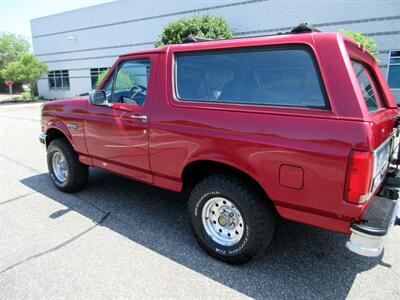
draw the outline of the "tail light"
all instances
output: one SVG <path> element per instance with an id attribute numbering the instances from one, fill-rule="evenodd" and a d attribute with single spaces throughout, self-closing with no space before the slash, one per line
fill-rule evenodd
<path id="1" fill-rule="evenodd" d="M 373 154 L 370 152 L 361 151 L 357 151 L 353 150 L 350 154 L 348 173 L 347 181 L 347 185 L 345 199 L 350 202 L 355 203 L 361 203 L 367 201 L 370 193 L 371 187 L 371 183 L 373 168 Z"/>

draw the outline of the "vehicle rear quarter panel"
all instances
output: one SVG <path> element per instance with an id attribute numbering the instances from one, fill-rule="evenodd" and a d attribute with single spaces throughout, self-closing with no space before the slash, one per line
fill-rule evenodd
<path id="1" fill-rule="evenodd" d="M 175 100 L 172 85 L 164 83 L 173 81 L 172 53 L 161 55 L 158 73 L 156 102 L 151 115 L 150 136 L 150 156 L 152 172 L 156 176 L 167 177 L 180 182 L 184 167 L 195 160 L 209 160 L 221 162 L 237 168 L 251 176 L 262 186 L 281 214 L 287 214 L 288 218 L 294 219 L 292 209 L 328 218 L 320 226 L 330 229 L 347 232 L 346 225 L 351 219 L 360 214 L 360 206 L 346 203 L 343 197 L 349 151 L 353 148 L 368 149 L 370 141 L 366 135 L 371 124 L 355 120 L 359 117 L 359 108 L 353 106 L 353 111 L 345 114 L 353 118 L 340 120 L 335 111 L 322 112 L 316 110 L 267 108 L 247 110 L 237 106 L 228 105 L 224 107 L 211 104 L 188 104 Z M 281 165 L 299 166 L 304 172 L 304 183 L 301 189 L 283 186 L 279 181 L 279 172 Z M 335 93 L 331 91 L 329 100 L 334 103 L 334 97 L 343 97 L 345 93 Z M 329 220 L 344 220 L 341 226 L 330 225 Z"/>
<path id="2" fill-rule="evenodd" d="M 361 112 L 365 121 L 371 122 L 371 128 L 370 136 L 374 137 L 371 144 L 371 151 L 377 148 L 388 138 L 392 131 L 398 111 L 397 105 L 376 60 L 369 52 L 365 51 L 362 45 L 357 45 L 354 41 L 347 38 L 339 39 L 339 44 L 346 46 L 342 48 L 344 55 L 345 64 L 348 65 L 348 70 L 350 81 L 357 96 L 358 104 L 360 106 Z M 351 66 L 353 60 L 358 61 L 368 68 L 372 75 L 381 103 L 382 101 L 383 108 L 369 113 L 357 78 Z"/>

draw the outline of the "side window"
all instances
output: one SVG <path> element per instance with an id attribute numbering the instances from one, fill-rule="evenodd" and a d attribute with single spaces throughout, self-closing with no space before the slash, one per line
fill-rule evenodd
<path id="1" fill-rule="evenodd" d="M 146 97 L 148 83 L 150 72 L 150 59 L 143 59 L 139 60 L 131 60 L 122 62 L 119 66 L 115 77 L 114 74 L 112 80 L 116 82 L 113 83 L 113 90 L 111 98 L 111 102 L 117 102 L 135 104 L 143 105 Z"/>
<path id="2" fill-rule="evenodd" d="M 188 53 L 176 55 L 176 85 L 175 89 L 178 99 L 185 101 L 194 101 L 224 103 L 232 103 L 313 108 L 324 109 L 328 107 L 320 81 L 320 77 L 312 56 L 304 47 L 289 47 L 286 49 L 282 49 L 234 50 L 227 52 Z"/>
<path id="3" fill-rule="evenodd" d="M 372 76 L 371 72 L 362 64 L 358 62 L 353 60 L 352 62 L 353 68 L 359 83 L 362 93 L 368 109 L 368 111 L 375 111 L 381 108 L 382 106 L 381 100 Z"/>

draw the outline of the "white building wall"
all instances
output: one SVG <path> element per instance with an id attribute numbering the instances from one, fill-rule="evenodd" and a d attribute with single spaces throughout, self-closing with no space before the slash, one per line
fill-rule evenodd
<path id="1" fill-rule="evenodd" d="M 36 19 L 31 21 L 34 53 L 42 60 L 48 64 L 50 70 L 69 70 L 70 82 L 70 90 L 50 90 L 47 78 L 40 80 L 38 84 L 40 95 L 50 99 L 68 97 L 87 92 L 91 89 L 90 68 L 110 67 L 120 54 L 140 49 L 151 48 L 166 24 L 177 19 L 198 14 L 210 13 L 226 18 L 237 35 L 245 36 L 250 35 L 271 34 L 280 31 L 286 31 L 302 22 L 306 22 L 316 25 L 323 31 L 338 31 L 342 29 L 350 29 L 362 32 L 374 38 L 381 53 L 377 56 L 382 69 L 385 74 L 389 50 L 400 49 L 400 1 L 396 0 L 375 1 L 363 0 L 344 0 L 330 1 L 308 0 L 299 1 L 293 0 L 254 0 L 250 1 L 238 0 L 231 1 L 223 0 L 188 1 L 171 0 L 167 1 L 153 0 L 143 1 L 121 0 L 100 5 Z"/>

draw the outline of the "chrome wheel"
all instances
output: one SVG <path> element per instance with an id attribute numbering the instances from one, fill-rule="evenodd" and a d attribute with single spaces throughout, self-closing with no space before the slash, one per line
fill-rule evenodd
<path id="1" fill-rule="evenodd" d="M 62 153 L 57 151 L 53 155 L 52 159 L 52 163 L 53 173 L 57 180 L 61 182 L 65 181 L 68 175 L 68 169 L 66 160 L 63 154 Z"/>
<path id="2" fill-rule="evenodd" d="M 205 204 L 202 210 L 202 221 L 204 228 L 209 236 L 217 243 L 224 246 L 232 246 L 239 242 L 243 235 L 245 223 L 239 210 L 232 202 L 225 198 L 219 197 L 215 197 L 208 200 Z"/>

